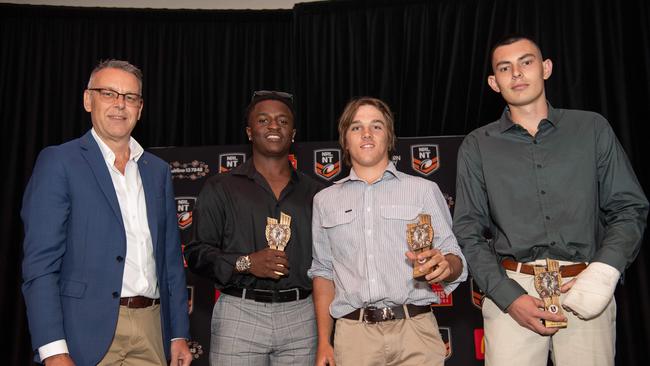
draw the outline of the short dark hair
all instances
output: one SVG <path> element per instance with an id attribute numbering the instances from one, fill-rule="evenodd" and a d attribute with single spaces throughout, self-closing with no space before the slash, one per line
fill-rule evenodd
<path id="1" fill-rule="evenodd" d="M 394 117 L 392 112 L 387 104 L 381 100 L 373 97 L 364 96 L 353 99 L 347 103 L 338 121 L 339 143 L 343 151 L 343 160 L 349 167 L 351 163 L 350 157 L 347 148 L 345 139 L 346 133 L 353 121 L 357 111 L 361 106 L 368 105 L 377 108 L 382 114 L 386 122 L 388 154 L 395 150 L 396 137 L 394 129 Z"/>
<path id="2" fill-rule="evenodd" d="M 253 92 L 253 95 L 250 102 L 247 106 L 244 112 L 244 125 L 247 126 L 249 121 L 250 114 L 256 105 L 261 102 L 267 100 L 275 100 L 279 101 L 283 103 L 288 107 L 291 112 L 293 118 L 295 121 L 295 111 L 293 101 L 293 95 L 287 92 L 277 91 L 262 90 Z"/>
<path id="3" fill-rule="evenodd" d="M 90 84 L 92 84 L 93 78 L 96 73 L 103 69 L 110 68 L 119 69 L 124 71 L 130 73 L 136 77 L 139 83 L 140 88 L 140 92 L 142 92 L 143 78 L 143 74 L 141 70 L 136 66 L 126 61 L 113 59 L 101 60 L 96 67 L 91 72 L 88 84 L 88 88 L 94 87 Z"/>
<path id="4" fill-rule="evenodd" d="M 498 47 L 509 45 L 522 40 L 526 40 L 534 44 L 541 53 L 541 49 L 536 41 L 530 35 L 521 34 L 513 33 L 515 34 L 510 34 L 503 37 L 498 41 L 494 44 L 490 51 L 489 56 L 489 61 L 490 69 L 492 69 L 492 63 L 495 51 Z"/>

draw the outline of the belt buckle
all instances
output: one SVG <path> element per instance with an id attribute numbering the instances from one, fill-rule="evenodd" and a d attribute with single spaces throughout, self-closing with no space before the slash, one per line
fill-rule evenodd
<path id="1" fill-rule="evenodd" d="M 388 307 L 379 308 L 372 306 L 373 307 L 368 307 L 364 309 L 363 318 L 363 322 L 368 324 L 372 324 L 383 321 L 391 320 L 395 320 L 395 315 L 392 309 Z M 375 313 L 376 315 L 379 310 L 379 320 L 374 315 Z M 372 313 L 373 315 L 368 316 Z"/>
<path id="2" fill-rule="evenodd" d="M 382 321 L 390 320 L 394 320 L 395 319 L 395 315 L 392 309 L 393 308 L 386 307 L 384 308 L 382 308 L 381 311 Z"/>

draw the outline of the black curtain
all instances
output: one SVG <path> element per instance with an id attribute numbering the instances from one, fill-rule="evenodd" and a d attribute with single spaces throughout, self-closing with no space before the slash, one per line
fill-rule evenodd
<path id="1" fill-rule="evenodd" d="M 385 99 L 395 111 L 399 136 L 464 134 L 498 117 L 505 103 L 487 87 L 489 49 L 493 42 L 509 32 L 524 32 L 537 38 L 545 56 L 554 60 L 554 73 L 546 84 L 548 98 L 555 107 L 595 110 L 608 118 L 626 150 L 645 191 L 649 193 L 648 165 L 643 163 L 646 126 L 650 115 L 650 4 L 644 0 L 613 1 L 609 0 L 425 0 L 417 1 L 336 1 L 297 4 L 291 11 L 191 11 L 72 8 L 0 4 L 0 118 L 3 134 L 1 147 L 5 176 L 1 181 L 2 207 L 0 211 L 0 309 L 4 333 L 9 336 L 8 365 L 30 365 L 30 345 L 20 287 L 22 225 L 19 216 L 22 194 L 38 152 L 46 145 L 57 144 L 79 136 L 91 126 L 80 99 L 92 67 L 102 58 L 125 58 L 144 69 L 144 113 L 133 135 L 145 146 L 228 144 L 245 143 L 241 114 L 254 89 L 287 90 L 296 94 L 298 139 L 303 141 L 336 140 L 336 120 L 345 103 L 353 96 L 370 95 Z M 650 258 L 644 248 L 626 273 L 624 286 L 618 287 L 617 365 L 641 365 L 650 363 L 650 299 L 648 285 Z"/>

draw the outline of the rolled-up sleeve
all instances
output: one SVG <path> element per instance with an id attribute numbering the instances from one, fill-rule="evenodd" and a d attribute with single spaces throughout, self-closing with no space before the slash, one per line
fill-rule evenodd
<path id="1" fill-rule="evenodd" d="M 322 216 L 321 195 L 317 194 L 314 198 L 314 202 L 312 218 L 312 238 L 313 242 L 312 247 L 312 262 L 311 267 L 308 271 L 308 276 L 312 279 L 316 277 L 321 277 L 329 280 L 333 280 L 332 256 L 330 243 L 325 229 L 322 223 Z"/>

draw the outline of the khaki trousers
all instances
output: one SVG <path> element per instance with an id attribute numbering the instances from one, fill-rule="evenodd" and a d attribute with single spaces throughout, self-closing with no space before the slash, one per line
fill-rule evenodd
<path id="1" fill-rule="evenodd" d="M 111 344 L 107 353 L 98 365 L 103 366 L 159 366 L 167 364 L 162 341 L 162 337 L 160 311 L 160 304 L 140 309 L 132 309 L 125 306 L 120 306 L 118 322 L 112 344 Z"/>
<path id="2" fill-rule="evenodd" d="M 334 342 L 334 352 L 336 366 L 377 366 L 381 365 L 392 366 L 414 366 L 431 365 L 440 366 L 444 364 L 446 349 L 439 332 L 437 321 L 431 312 L 406 319 L 381 322 L 373 324 L 367 324 L 361 321 L 345 319 L 337 319 L 336 324 Z"/>
<path id="3" fill-rule="evenodd" d="M 485 366 L 505 366 L 509 365 L 546 366 L 549 352 L 555 366 L 614 366 L 616 321 L 616 306 L 614 298 L 609 304 L 602 314 L 595 318 L 587 321 L 581 320 L 571 313 L 564 312 L 568 319 L 568 325 L 566 329 L 561 329 L 553 336 L 541 336 L 521 326 L 512 319 L 509 314 L 503 312 L 489 299 L 485 298 L 482 308 L 484 323 L 485 345 L 486 349 Z M 534 276 L 506 270 L 507 275 L 516 281 L 532 296 L 539 297 L 534 287 Z M 564 278 L 562 282 L 567 282 L 572 278 Z"/>

